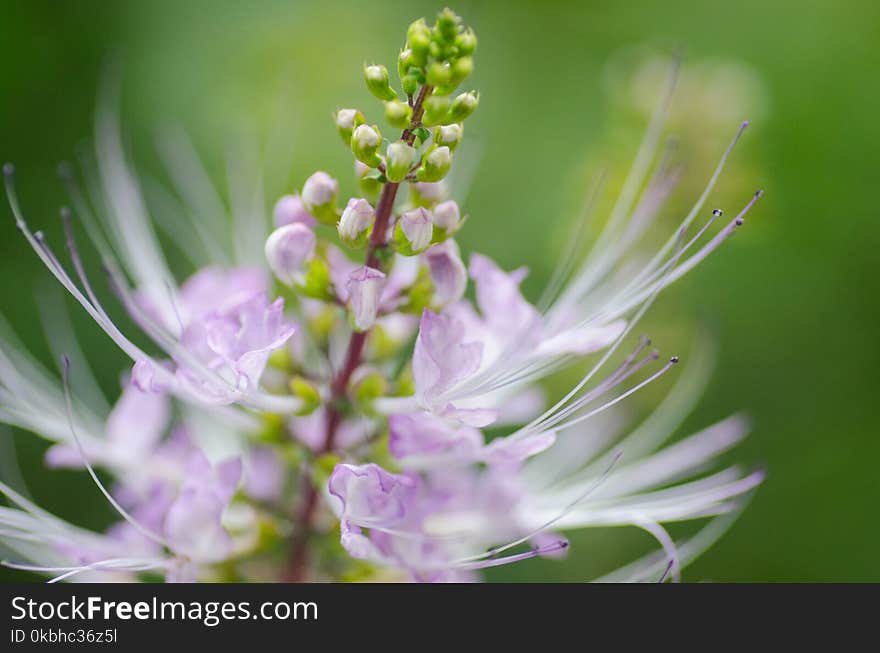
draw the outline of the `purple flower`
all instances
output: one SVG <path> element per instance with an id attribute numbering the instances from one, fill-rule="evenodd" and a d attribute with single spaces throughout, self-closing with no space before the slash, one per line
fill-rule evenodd
<path id="1" fill-rule="evenodd" d="M 273 210 L 273 221 L 276 228 L 292 224 L 302 224 L 307 227 L 314 227 L 317 222 L 314 217 L 309 214 L 304 205 L 301 199 L 298 195 L 283 195 L 276 203 Z"/>
<path id="2" fill-rule="evenodd" d="M 436 465 L 451 461 L 475 461 L 483 445 L 483 437 L 479 430 L 468 426 L 455 426 L 444 420 L 426 413 L 414 413 L 403 415 L 393 415 L 389 417 L 390 438 L 389 443 L 389 453 L 409 466 L 418 467 L 420 460 L 423 464 Z"/>
<path id="3" fill-rule="evenodd" d="M 364 266 L 352 272 L 346 285 L 352 309 L 353 316 L 356 329 L 361 331 L 368 330 L 373 324 L 378 313 L 384 282 L 386 275 L 382 272 L 373 268 Z"/>
<path id="4" fill-rule="evenodd" d="M 462 298 L 467 286 L 467 273 L 460 257 L 457 244 L 451 239 L 427 249 L 423 255 L 428 264 L 435 291 L 435 303 L 441 307 L 456 302 Z"/>
<path id="5" fill-rule="evenodd" d="M 422 316 L 413 356 L 413 370 L 416 388 L 416 398 L 419 404 L 431 410 L 441 410 L 446 408 L 447 403 L 444 399 L 444 393 L 477 371 L 480 365 L 483 348 L 482 343 L 466 341 L 467 337 L 462 323 L 449 316 L 426 310 Z"/>
<path id="6" fill-rule="evenodd" d="M 315 235 L 311 228 L 301 223 L 295 223 L 282 226 L 271 233 L 265 244 L 265 251 L 266 259 L 272 271 L 279 280 L 289 286 L 302 281 L 305 264 L 314 255 L 316 240 Z"/>
<path id="7" fill-rule="evenodd" d="M 226 559 L 232 548 L 232 540 L 222 525 L 221 518 L 241 477 L 242 468 L 240 459 L 233 459 L 212 466 L 201 452 L 194 452 L 187 464 L 185 480 L 176 499 L 170 506 L 164 520 L 164 534 L 174 551 L 200 562 L 214 562 Z"/>

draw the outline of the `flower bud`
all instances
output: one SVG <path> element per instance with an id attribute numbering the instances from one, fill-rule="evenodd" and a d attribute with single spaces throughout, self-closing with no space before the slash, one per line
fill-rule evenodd
<path id="1" fill-rule="evenodd" d="M 406 76 L 412 63 L 413 57 L 413 51 L 409 48 L 404 48 L 400 50 L 397 63 L 398 67 L 398 75 L 401 80 Z"/>
<path id="2" fill-rule="evenodd" d="M 453 152 L 461 141 L 463 136 L 463 125 L 459 123 L 452 123 L 454 124 L 442 125 L 434 130 L 434 142 L 439 146 L 446 146 Z"/>
<path id="3" fill-rule="evenodd" d="M 337 218 L 336 199 L 338 191 L 338 182 L 326 173 L 320 171 L 315 173 L 306 180 L 301 193 L 301 199 L 306 210 L 321 222 L 327 224 L 334 224 Z"/>
<path id="4" fill-rule="evenodd" d="M 358 408 L 362 411 L 369 414 L 373 414 L 373 401 L 383 396 L 387 393 L 387 381 L 382 373 L 377 370 L 372 370 L 361 368 L 352 380 L 351 394 Z"/>
<path id="5" fill-rule="evenodd" d="M 419 19 L 411 24 L 407 31 L 407 44 L 412 52 L 412 65 L 423 66 L 425 65 L 431 42 L 431 31 L 423 19 Z"/>
<path id="6" fill-rule="evenodd" d="M 453 100 L 449 112 L 449 122 L 461 122 L 472 114 L 478 106 L 479 98 L 478 93 L 471 91 L 459 95 Z"/>
<path id="7" fill-rule="evenodd" d="M 435 26 L 436 31 L 443 40 L 447 42 L 454 42 L 458 33 L 461 18 L 450 9 L 445 7 L 438 15 Z"/>
<path id="8" fill-rule="evenodd" d="M 445 182 L 441 181 L 436 183 L 423 182 L 415 183 L 410 185 L 410 195 L 409 200 L 412 205 L 417 207 L 421 206 L 430 208 L 447 196 L 447 190 Z"/>
<path id="9" fill-rule="evenodd" d="M 392 100 L 385 103 L 385 117 L 388 123 L 393 127 L 403 129 L 409 126 L 412 114 L 412 109 L 407 103 L 400 100 Z"/>
<path id="10" fill-rule="evenodd" d="M 447 120 L 450 106 L 450 101 L 448 97 L 437 95 L 431 95 L 425 99 L 424 106 L 424 114 L 422 120 L 422 124 L 429 127 L 446 123 L 451 121 Z"/>
<path id="11" fill-rule="evenodd" d="M 356 158 L 365 164 L 371 167 L 377 167 L 381 161 L 378 155 L 378 151 L 382 141 L 381 134 L 377 126 L 371 126 L 364 124 L 358 126 L 353 132 L 351 140 L 351 148 Z"/>
<path id="12" fill-rule="evenodd" d="M 302 282 L 298 284 L 298 289 L 304 296 L 325 301 L 329 301 L 333 299 L 334 295 L 331 288 L 330 269 L 326 261 L 321 256 L 314 256 L 307 264 Z"/>
<path id="13" fill-rule="evenodd" d="M 355 159 L 355 173 L 360 191 L 365 197 L 372 201 L 376 200 L 382 187 L 382 183 L 374 172 L 372 168 Z"/>
<path id="14" fill-rule="evenodd" d="M 477 39 L 473 30 L 469 28 L 457 36 L 455 43 L 458 49 L 458 54 L 461 56 L 469 56 L 473 54 L 477 45 Z"/>
<path id="15" fill-rule="evenodd" d="M 316 240 L 314 233 L 310 228 L 300 223 L 295 223 L 280 227 L 271 233 L 265 244 L 265 255 L 271 270 L 278 279 L 286 285 L 291 286 L 295 283 L 301 282 L 306 262 L 314 255 Z"/>
<path id="16" fill-rule="evenodd" d="M 300 376 L 295 376 L 288 382 L 292 395 L 302 400 L 302 407 L 296 413 L 297 416 L 304 416 L 313 413 L 321 404 L 321 397 L 319 391 L 312 382 Z"/>
<path id="17" fill-rule="evenodd" d="M 445 146 L 438 147 L 434 146 L 425 153 L 422 160 L 422 164 L 417 173 L 417 179 L 420 181 L 435 182 L 444 178 L 448 172 L 451 165 L 451 156 L 450 149 Z"/>
<path id="18" fill-rule="evenodd" d="M 351 140 L 352 133 L 355 128 L 365 122 L 365 117 L 359 110 L 353 109 L 340 109 L 335 116 L 335 122 L 337 130 L 344 143 L 349 144 Z"/>
<path id="19" fill-rule="evenodd" d="M 307 226 L 313 226 L 316 222 L 314 218 L 306 210 L 300 197 L 296 195 L 283 195 L 276 203 L 273 210 L 273 219 L 275 227 L 280 227 L 288 224 L 301 223 Z"/>
<path id="20" fill-rule="evenodd" d="M 399 141 L 388 145 L 386 152 L 386 176 L 389 181 L 396 183 L 404 181 L 407 175 L 416 161 L 417 154 L 416 149 L 402 141 Z"/>
<path id="21" fill-rule="evenodd" d="M 433 211 L 433 222 L 434 226 L 444 231 L 446 235 L 450 235 L 456 232 L 459 228 L 461 224 L 460 210 L 456 202 L 452 200 L 448 200 L 437 204 Z"/>
<path id="22" fill-rule="evenodd" d="M 411 73 L 402 78 L 402 87 L 406 95 L 411 96 L 415 95 L 418 89 L 419 83 L 418 75 Z"/>
<path id="23" fill-rule="evenodd" d="M 430 85 L 436 87 L 442 87 L 448 84 L 452 78 L 452 69 L 449 63 L 436 61 L 428 67 L 426 75 L 426 82 Z"/>
<path id="24" fill-rule="evenodd" d="M 364 77 L 369 91 L 376 97 L 381 100 L 391 100 L 396 98 L 398 94 L 390 87 L 389 74 L 387 68 L 383 65 L 364 65 Z"/>
<path id="25" fill-rule="evenodd" d="M 451 65 L 451 83 L 455 85 L 459 84 L 473 72 L 474 66 L 473 59 L 470 57 L 460 57 Z"/>
<path id="26" fill-rule="evenodd" d="M 405 255 L 414 255 L 426 249 L 431 243 L 433 232 L 431 214 L 427 209 L 420 207 L 406 212 L 401 215 L 395 227 L 394 234 L 394 240 L 399 252 Z"/>
<path id="27" fill-rule="evenodd" d="M 375 219 L 375 213 L 372 206 L 364 199 L 352 198 L 348 202 L 337 225 L 338 232 L 343 241 L 352 246 L 359 247 L 365 245 L 370 234 L 371 228 Z"/>
<path id="28" fill-rule="evenodd" d="M 349 293 L 349 297 L 353 314 L 355 328 L 360 331 L 366 331 L 372 326 L 377 316 L 385 280 L 385 274 L 378 270 L 364 265 L 351 273 L 346 287 Z"/>

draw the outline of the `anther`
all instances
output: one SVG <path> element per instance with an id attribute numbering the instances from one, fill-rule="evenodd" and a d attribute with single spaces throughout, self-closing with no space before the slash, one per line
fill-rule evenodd
<path id="1" fill-rule="evenodd" d="M 670 363 L 675 364 L 679 362 L 680 358 L 678 356 L 674 356 L 669 359 L 669 361 Z"/>
<path id="2" fill-rule="evenodd" d="M 712 211 L 713 216 L 718 217 L 722 216 L 723 214 L 723 210 L 717 208 Z"/>
<path id="3" fill-rule="evenodd" d="M 15 169 L 14 165 L 11 163 L 5 163 L 3 166 L 3 172 L 5 176 L 10 178 L 13 176 Z"/>

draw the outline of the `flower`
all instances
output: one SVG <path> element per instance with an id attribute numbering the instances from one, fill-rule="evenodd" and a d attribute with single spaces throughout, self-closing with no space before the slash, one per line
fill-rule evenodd
<path id="1" fill-rule="evenodd" d="M 382 572 L 417 581 L 472 581 L 482 569 L 537 557 L 560 558 L 572 548 L 562 531 L 609 526 L 637 527 L 655 537 L 660 549 L 606 577 L 617 580 L 679 580 L 682 567 L 724 532 L 764 475 L 735 466 L 714 470 L 720 455 L 743 440 L 748 422 L 737 414 L 682 439 L 673 439 L 709 375 L 701 351 L 656 411 L 635 426 L 622 413 L 625 399 L 672 373 L 679 358 L 662 359 L 643 336 L 627 355 L 620 351 L 658 294 L 705 259 L 735 232 L 761 193 L 712 236 L 706 236 L 723 212 L 703 210 L 745 122 L 722 157 L 705 190 L 665 243 L 645 258 L 639 247 L 679 175 L 662 164 L 647 177 L 661 133 L 664 104 L 653 119 L 637 161 L 589 256 L 578 264 L 579 238 L 574 238 L 546 292 L 533 304 L 521 290 L 527 268 L 506 269 L 485 255 L 471 253 L 466 266 L 455 238 L 465 221 L 444 180 L 479 95 L 473 91 L 451 96 L 473 69 L 476 36 L 447 8 L 431 28 L 423 19 L 410 24 L 397 69 L 406 98 L 398 100 L 384 65 L 364 66 L 365 80 L 400 136 L 387 143 L 358 109 L 341 109 L 334 125 L 354 155 L 360 192 L 338 212 L 339 182 L 324 171 L 310 175 L 298 195 L 286 192 L 269 211 L 238 207 L 228 216 L 182 137 L 167 146 L 172 178 L 185 209 L 172 237 L 192 273 L 177 283 L 148 216 L 151 208 L 124 153 L 113 98 L 102 100 L 96 137 L 97 176 L 90 203 L 66 170 L 77 219 L 83 221 L 124 310 L 154 345 L 143 347 L 123 331 L 99 299 L 79 252 L 73 211 L 60 212 L 73 270 L 64 267 L 41 232 L 31 232 L 15 194 L 12 167 L 3 169 L 13 215 L 25 240 L 54 277 L 133 363 L 111 408 L 57 303 L 44 320 L 51 343 L 72 353 L 63 357 L 62 382 L 32 359 L 0 320 L 0 420 L 47 439 L 46 465 L 84 470 L 120 519 L 101 534 L 62 521 L 0 482 L 10 507 L 0 508 L 0 542 L 25 559 L 8 565 L 65 578 L 147 580 L 143 572 L 162 573 L 168 582 L 236 578 L 259 580 L 335 579 Z M 549 399 L 544 379 L 566 368 L 582 370 L 580 378 L 560 397 Z M 244 170 L 231 178 L 231 198 L 252 197 L 261 176 Z M 709 520 L 695 536 L 675 542 L 664 524 L 684 520 Z M 276 563 L 281 550 L 292 551 L 284 567 Z M 364 250 L 354 260 L 343 248 Z M 339 557 L 339 542 L 353 561 Z"/>

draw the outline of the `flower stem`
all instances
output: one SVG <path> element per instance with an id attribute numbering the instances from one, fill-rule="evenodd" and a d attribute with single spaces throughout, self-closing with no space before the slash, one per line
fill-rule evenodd
<path id="1" fill-rule="evenodd" d="M 340 399 L 344 398 L 351 377 L 360 365 L 368 331 L 352 333 L 348 346 L 345 361 L 330 384 L 330 397 L 326 405 L 325 435 L 322 445 L 316 454 L 321 455 L 333 451 L 338 427 L 342 417 L 337 406 Z M 301 511 L 296 521 L 298 528 L 293 540 L 286 578 L 290 582 L 301 582 L 305 580 L 308 569 L 308 542 L 317 505 L 318 493 L 311 479 L 306 473 L 303 483 L 303 501 Z M 367 252 L 366 266 L 381 270 L 381 263 L 376 252 L 387 246 L 386 238 L 399 183 L 387 182 L 383 187 L 376 209 L 376 217 Z M 423 85 L 414 103 L 411 124 L 402 132 L 401 139 L 411 146 L 415 140 L 415 131 L 421 124 L 425 99 L 433 89 L 430 85 Z"/>

